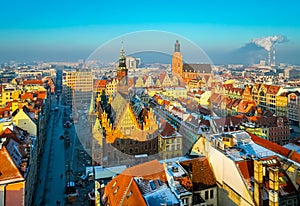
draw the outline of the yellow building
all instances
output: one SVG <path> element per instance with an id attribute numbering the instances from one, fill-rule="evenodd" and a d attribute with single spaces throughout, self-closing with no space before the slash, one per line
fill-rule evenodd
<path id="1" fill-rule="evenodd" d="M 272 112 L 274 115 L 276 112 L 276 104 L 277 106 L 276 102 L 277 98 L 276 98 L 278 95 L 281 88 L 280 86 L 270 85 L 266 94 L 266 108 Z"/>
<path id="2" fill-rule="evenodd" d="M 182 156 L 182 135 L 177 132 L 169 123 L 166 123 L 162 130 L 161 129 L 160 134 L 158 138 L 158 152 L 161 159 L 165 159 Z"/>
<path id="3" fill-rule="evenodd" d="M 276 116 L 283 116 L 288 117 L 288 100 L 287 93 L 283 93 L 283 94 L 276 96 Z"/>
<path id="4" fill-rule="evenodd" d="M 13 117 L 12 122 L 17 126 L 24 130 L 25 130 L 32 135 L 36 137 L 37 137 L 37 125 L 34 121 L 29 115 L 28 113 L 23 110 L 23 108 L 20 108 L 17 114 Z"/>
<path id="5" fill-rule="evenodd" d="M 0 105 L 1 107 L 5 107 L 7 103 L 14 100 L 18 100 L 19 99 L 19 95 L 22 93 L 23 93 L 21 89 L 17 89 L 16 87 L 12 87 L 8 86 L 9 87 L 4 88 L 1 95 L 0 96 Z"/>

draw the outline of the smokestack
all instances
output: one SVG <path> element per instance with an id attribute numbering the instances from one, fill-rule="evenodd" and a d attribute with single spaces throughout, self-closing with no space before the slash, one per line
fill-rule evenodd
<path id="1" fill-rule="evenodd" d="M 271 66 L 271 52 L 272 51 L 268 50 L 268 65 Z"/>
<path id="2" fill-rule="evenodd" d="M 259 38 L 255 38 L 251 40 L 251 42 L 259 47 L 264 48 L 268 53 L 268 65 L 271 66 L 271 61 L 273 66 L 273 63 L 275 67 L 276 63 L 276 59 L 275 55 L 276 53 L 275 48 L 275 44 L 283 43 L 287 41 L 287 39 L 285 36 L 281 35 L 274 35 L 276 36 L 271 36 Z M 273 52 L 273 57 L 271 60 L 271 52 Z M 271 50 L 272 48 L 273 50 L 273 51 Z"/>
<path id="3" fill-rule="evenodd" d="M 274 45 L 273 50 L 273 66 L 276 66 L 276 50 Z"/>

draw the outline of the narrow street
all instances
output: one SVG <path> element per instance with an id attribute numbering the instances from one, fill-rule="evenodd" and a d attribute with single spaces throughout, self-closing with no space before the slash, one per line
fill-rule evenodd
<path id="1" fill-rule="evenodd" d="M 60 135 L 64 134 L 64 130 L 62 122 L 63 114 L 63 108 L 60 103 L 61 102 L 56 100 L 54 94 L 51 97 L 51 108 L 59 107 L 57 111 L 51 111 L 51 115 L 49 121 L 47 125 L 46 138 L 44 147 L 44 151 L 41 160 L 41 164 L 39 174 L 39 178 L 38 185 L 36 190 L 36 194 L 35 205 L 47 205 L 51 206 L 56 205 L 56 201 L 59 200 L 63 206 L 64 202 L 65 175 L 65 152 L 64 141 L 59 139 Z"/>

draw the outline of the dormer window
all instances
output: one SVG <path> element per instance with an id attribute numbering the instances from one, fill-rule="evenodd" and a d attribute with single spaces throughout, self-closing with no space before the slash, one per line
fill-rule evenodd
<path id="1" fill-rule="evenodd" d="M 116 182 L 118 181 L 115 181 L 112 186 L 113 189 L 116 185 L 118 183 Z"/>
<path id="2" fill-rule="evenodd" d="M 131 190 L 127 195 L 126 197 L 129 198 L 133 193 Z"/>
<path id="3" fill-rule="evenodd" d="M 113 193 L 115 195 L 119 189 L 119 186 L 117 186 Z"/>

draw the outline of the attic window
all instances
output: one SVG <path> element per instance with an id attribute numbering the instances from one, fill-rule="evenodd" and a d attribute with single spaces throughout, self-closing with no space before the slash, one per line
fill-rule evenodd
<path id="1" fill-rule="evenodd" d="M 116 185 L 118 183 L 116 182 L 118 181 L 115 181 L 112 186 L 113 189 Z"/>
<path id="2" fill-rule="evenodd" d="M 130 191 L 127 195 L 126 197 L 129 198 L 132 194 L 134 192 Z"/>
<path id="3" fill-rule="evenodd" d="M 115 195 L 119 189 L 119 186 L 117 186 L 113 193 Z"/>

